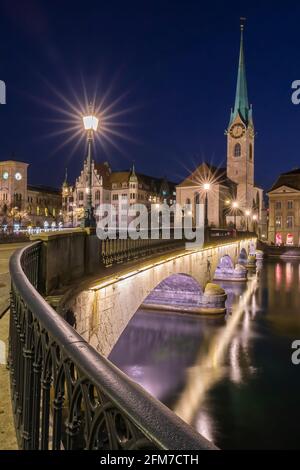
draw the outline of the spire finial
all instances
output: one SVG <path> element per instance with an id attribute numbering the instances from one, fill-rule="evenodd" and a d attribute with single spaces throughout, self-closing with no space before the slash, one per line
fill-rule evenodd
<path id="1" fill-rule="evenodd" d="M 65 178 L 63 184 L 63 186 L 64 188 L 68 186 L 67 177 L 67 168 L 65 168 Z"/>
<path id="2" fill-rule="evenodd" d="M 240 26 L 241 32 L 243 32 L 245 27 L 246 17 L 240 17 Z"/>

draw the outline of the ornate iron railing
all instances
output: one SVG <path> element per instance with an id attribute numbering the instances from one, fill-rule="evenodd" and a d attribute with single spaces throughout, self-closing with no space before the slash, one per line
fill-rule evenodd
<path id="1" fill-rule="evenodd" d="M 112 239 L 108 238 L 101 241 L 101 258 L 104 265 L 107 266 L 117 263 L 127 262 L 128 261 L 139 258 L 144 258 L 153 255 L 185 247 L 184 246 L 184 239 L 174 239 L 172 233 L 170 239 L 162 239 L 161 237 L 157 239 L 147 238 L 143 238 L 133 239 L 129 237 Z"/>
<path id="2" fill-rule="evenodd" d="M 170 238 L 166 239 L 162 239 L 162 233 L 159 234 L 159 239 L 151 238 L 151 234 L 147 232 L 147 238 L 141 237 L 137 239 L 133 239 L 128 236 L 127 231 L 123 239 L 118 233 L 116 238 L 108 238 L 101 241 L 101 247 L 100 262 L 107 266 L 117 263 L 121 263 L 154 255 L 158 255 L 173 250 L 184 248 L 185 244 L 184 231 L 179 239 L 174 238 L 174 229 L 170 228 Z M 209 228 L 207 234 L 204 246 L 213 245 L 217 245 L 223 242 L 227 242 L 240 240 L 248 238 L 255 234 L 247 232 L 241 232 L 231 229 L 215 229 Z"/>
<path id="3" fill-rule="evenodd" d="M 19 445 L 21 449 L 96 449 L 101 450 L 130 449 L 214 449 L 213 445 L 186 424 L 165 406 L 151 396 L 142 388 L 131 380 L 108 360 L 100 355 L 62 318 L 52 309 L 38 292 L 40 261 L 40 243 L 38 242 L 16 252 L 10 260 L 10 270 L 12 282 L 9 358 L 8 362 L 11 376 L 11 388 L 14 418 Z"/>

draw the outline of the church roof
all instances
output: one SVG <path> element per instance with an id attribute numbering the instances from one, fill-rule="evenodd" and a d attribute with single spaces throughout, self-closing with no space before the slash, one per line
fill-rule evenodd
<path id="1" fill-rule="evenodd" d="M 300 191 L 300 169 L 298 168 L 285 173 L 282 173 L 277 179 L 271 188 L 268 192 L 268 193 L 277 189 L 280 187 L 285 186 L 295 190 Z"/>
<path id="2" fill-rule="evenodd" d="M 206 162 L 203 162 L 186 178 L 176 187 L 180 187 L 199 186 L 206 181 L 220 184 L 224 186 L 231 187 L 236 186 L 236 183 L 235 183 L 227 177 L 226 168 L 220 168 Z"/>
<path id="3" fill-rule="evenodd" d="M 235 103 L 234 108 L 231 113 L 230 121 L 229 125 L 239 116 L 246 125 L 252 120 L 252 107 L 249 106 L 248 94 L 246 73 L 244 49 L 243 28 L 243 24 L 241 27 L 241 34 L 240 47 L 239 60 L 237 82 L 236 88 Z"/>

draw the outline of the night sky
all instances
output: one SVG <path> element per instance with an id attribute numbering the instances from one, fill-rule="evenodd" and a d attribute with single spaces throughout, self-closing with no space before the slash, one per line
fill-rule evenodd
<path id="1" fill-rule="evenodd" d="M 203 159 L 224 166 L 226 159 L 226 141 L 224 133 L 234 101 L 238 60 L 240 16 L 246 16 L 245 48 L 249 98 L 254 110 L 254 121 L 257 133 L 255 157 L 257 183 L 268 189 L 278 174 L 300 166 L 299 142 L 300 136 L 300 107 L 291 103 L 291 82 L 300 78 L 299 2 L 254 1 L 250 2 L 199 1 L 74 1 L 0 0 L 0 79 L 7 83 L 7 105 L 0 105 L 1 159 L 13 158 L 30 163 L 29 177 L 31 183 L 60 186 L 64 177 L 64 168 L 68 165 L 70 180 L 79 174 L 85 152 L 84 142 L 75 148 L 77 138 L 65 144 L 72 134 L 63 132 L 69 127 L 64 111 L 71 109 L 67 101 L 78 108 L 77 99 L 84 104 L 84 88 L 90 101 L 97 87 L 97 102 L 105 98 L 105 105 L 113 104 L 113 127 L 112 144 L 102 138 L 103 145 L 96 144 L 96 160 L 108 160 L 113 169 L 128 169 L 134 160 L 137 171 L 179 181 Z"/>

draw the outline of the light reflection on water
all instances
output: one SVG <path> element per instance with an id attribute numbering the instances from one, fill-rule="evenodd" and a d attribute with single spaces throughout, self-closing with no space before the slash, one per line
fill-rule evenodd
<path id="1" fill-rule="evenodd" d="M 257 279 L 254 275 L 247 284 L 223 283 L 228 295 L 226 317 L 208 317 L 138 310 L 110 355 L 110 359 L 131 377 L 209 439 L 222 448 L 299 448 L 300 414 L 298 410 L 298 398 L 300 391 L 300 369 L 291 364 L 291 342 L 300 337 L 300 303 L 298 291 L 300 280 L 300 264 L 285 262 L 266 263 Z"/>

